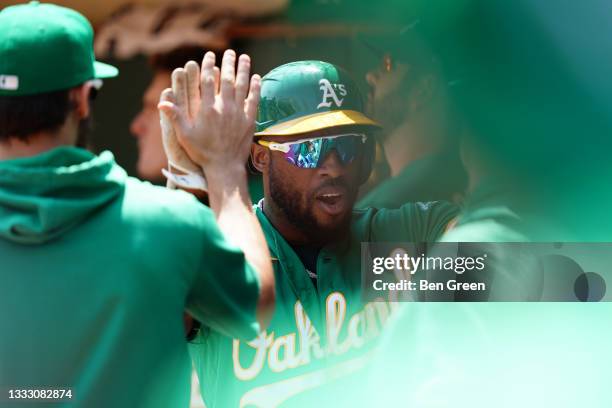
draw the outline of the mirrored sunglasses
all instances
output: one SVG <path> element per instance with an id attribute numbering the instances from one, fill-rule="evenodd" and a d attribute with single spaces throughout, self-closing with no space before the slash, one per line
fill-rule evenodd
<path id="1" fill-rule="evenodd" d="M 343 165 L 347 165 L 364 153 L 368 136 L 364 134 L 353 133 L 343 134 L 316 138 L 302 139 L 295 141 L 282 143 L 260 140 L 257 143 L 270 149 L 270 150 L 282 152 L 287 161 L 299 168 L 312 169 L 320 166 L 331 151 L 335 150 L 339 158 Z"/>

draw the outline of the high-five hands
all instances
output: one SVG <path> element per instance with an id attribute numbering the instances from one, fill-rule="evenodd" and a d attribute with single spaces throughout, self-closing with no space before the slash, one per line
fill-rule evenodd
<path id="1" fill-rule="evenodd" d="M 192 167 L 199 166 L 207 177 L 209 204 L 216 217 L 218 226 L 228 241 L 241 249 L 249 263 L 258 273 L 260 284 L 259 301 L 257 307 L 257 317 L 262 329 L 266 327 L 273 313 L 275 294 L 274 275 L 269 252 L 263 232 L 253 210 L 247 187 L 246 164 L 250 152 L 260 94 L 261 78 L 257 75 L 250 76 L 250 57 L 241 54 L 236 70 L 236 53 L 229 49 L 224 53 L 221 69 L 215 67 L 215 54 L 209 51 L 203 59 L 201 73 L 197 63 L 192 61 L 172 73 L 173 89 L 163 90 L 159 105 L 165 144 L 169 159 L 177 161 L 174 166 L 193 175 Z"/>
<path id="2" fill-rule="evenodd" d="M 186 173 L 201 173 L 201 167 L 193 162 L 179 143 L 171 117 L 173 116 L 173 112 L 166 109 L 165 104 L 159 106 L 160 120 L 162 132 L 162 139 L 165 152 L 171 169 L 175 168 Z M 195 64 L 189 64 L 184 69 L 187 79 L 188 93 L 194 93 L 199 91 L 199 67 Z M 175 100 L 177 94 L 183 97 L 184 92 L 179 91 L 187 85 L 179 80 L 179 75 L 172 75 L 172 89 L 167 89 L 162 93 L 160 101 L 167 99 L 170 104 L 170 100 Z M 188 105 L 188 114 L 190 119 L 195 117 L 196 113 L 194 110 L 195 106 L 189 106 L 189 98 L 185 101 L 180 102 Z"/>
<path id="3" fill-rule="evenodd" d="M 202 62 L 201 70 L 196 62 L 190 61 L 182 68 L 177 68 L 172 74 L 173 89 L 167 89 L 162 92 L 159 105 L 164 143 L 169 158 L 176 168 L 188 172 L 194 172 L 198 166 L 207 174 L 221 169 L 232 171 L 239 167 L 243 168 L 249 156 L 259 99 L 260 85 L 260 78 L 257 74 L 250 77 L 250 58 L 246 55 L 241 55 L 236 68 L 236 53 L 232 50 L 228 50 L 224 53 L 221 69 L 215 66 L 215 53 L 207 52 Z"/>

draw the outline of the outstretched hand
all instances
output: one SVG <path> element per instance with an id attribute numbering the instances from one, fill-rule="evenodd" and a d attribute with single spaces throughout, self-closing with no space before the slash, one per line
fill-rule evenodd
<path id="1" fill-rule="evenodd" d="M 198 164 L 207 174 L 209 170 L 244 168 L 249 156 L 259 99 L 261 78 L 257 75 L 250 76 L 250 57 L 244 54 L 239 57 L 236 70 L 236 53 L 232 50 L 227 50 L 224 54 L 220 70 L 215 64 L 215 53 L 207 52 L 202 62 L 201 70 L 197 63 L 193 61 L 188 62 L 184 68 L 177 68 L 172 74 L 173 89 L 166 89 L 162 93 L 158 107 L 160 111 L 169 121 L 179 143 L 192 161 Z"/>
<path id="2" fill-rule="evenodd" d="M 215 67 L 215 54 L 209 51 L 205 56 L 200 70 L 197 63 L 191 61 L 183 68 L 176 69 L 172 75 L 173 89 L 164 89 L 158 107 L 162 116 L 163 131 L 174 132 L 175 139 L 191 161 L 200 165 L 207 178 L 210 206 L 216 217 L 218 226 L 228 241 L 239 247 L 258 274 L 261 287 L 257 309 L 257 317 L 262 329 L 266 327 L 273 313 L 275 294 L 274 274 L 265 238 L 253 210 L 248 191 L 245 166 L 250 152 L 260 91 L 261 78 L 257 75 L 250 76 L 250 57 L 241 54 L 236 71 L 236 53 L 230 49 L 224 53 L 221 69 Z"/>

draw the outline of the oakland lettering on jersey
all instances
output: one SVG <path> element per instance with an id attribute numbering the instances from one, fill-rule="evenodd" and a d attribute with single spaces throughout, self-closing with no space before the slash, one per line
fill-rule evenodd
<path id="1" fill-rule="evenodd" d="M 294 306 L 294 312 L 297 331 L 275 338 L 274 333 L 262 332 L 259 336 L 244 344 L 256 350 L 250 364 L 243 366 L 240 359 L 240 353 L 241 341 L 234 339 L 232 353 L 233 357 L 234 373 L 237 378 L 245 381 L 253 379 L 261 372 L 266 364 L 271 371 L 279 373 L 286 370 L 309 364 L 314 360 L 322 359 L 327 356 L 343 354 L 351 350 L 360 348 L 369 341 L 378 336 L 384 324 L 395 307 L 392 303 L 382 302 L 374 302 L 368 303 L 359 311 L 351 316 L 347 323 L 346 308 L 346 300 L 343 294 L 339 292 L 334 292 L 326 298 L 326 337 L 323 344 L 322 339 L 305 312 L 301 303 L 297 301 Z M 342 334 L 345 327 L 347 332 Z"/>

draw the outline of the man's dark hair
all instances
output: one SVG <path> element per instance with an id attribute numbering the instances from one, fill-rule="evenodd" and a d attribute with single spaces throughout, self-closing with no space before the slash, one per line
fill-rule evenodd
<path id="1" fill-rule="evenodd" d="M 0 142 L 6 141 L 11 137 L 27 142 L 28 136 L 41 131 L 53 132 L 63 125 L 70 111 L 74 108 L 74 104 L 70 101 L 69 94 L 69 89 L 40 94 L 21 96 L 0 96 Z"/>

